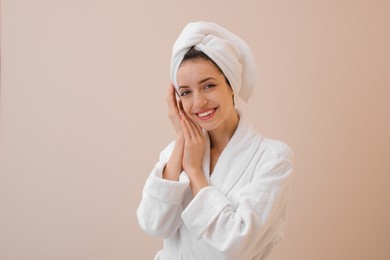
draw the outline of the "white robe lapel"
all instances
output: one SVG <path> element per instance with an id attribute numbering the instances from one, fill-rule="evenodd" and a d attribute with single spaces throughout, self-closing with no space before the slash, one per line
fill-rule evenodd
<path id="1" fill-rule="evenodd" d="M 261 140 L 256 132 L 241 118 L 237 129 L 229 142 L 223 151 L 219 158 L 209 181 L 210 184 L 220 190 L 223 194 L 227 195 L 234 186 L 245 171 L 259 147 Z M 204 154 L 208 159 L 208 164 L 203 166 L 209 170 L 207 170 L 207 176 L 209 176 L 210 154 L 210 148 L 208 144 L 208 155 Z"/>
<path id="2" fill-rule="evenodd" d="M 203 172 L 209 184 L 210 184 L 210 140 L 207 131 L 204 131 L 205 138 L 206 140 L 205 149 L 202 162 L 202 166 Z"/>

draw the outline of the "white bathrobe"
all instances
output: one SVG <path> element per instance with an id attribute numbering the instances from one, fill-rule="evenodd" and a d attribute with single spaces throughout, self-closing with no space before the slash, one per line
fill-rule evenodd
<path id="1" fill-rule="evenodd" d="M 160 159 L 149 176 L 144 187 L 142 199 L 137 212 L 139 224 L 144 231 L 152 236 L 164 237 L 164 248 L 156 254 L 155 259 L 165 260 L 188 259 L 210 260 L 225 259 L 243 260 L 250 259 L 266 259 L 274 246 L 282 237 L 286 223 L 287 203 L 291 183 L 292 161 L 292 152 L 288 146 L 279 141 L 264 138 L 241 118 L 237 130 L 220 156 L 212 174 L 209 179 L 210 148 L 207 144 L 203 162 L 203 170 L 210 186 L 201 189 L 194 198 L 189 185 L 189 179 L 184 171 L 180 174 L 179 182 L 162 179 L 162 172 L 173 150 L 174 142 L 167 146 L 160 154 Z"/>

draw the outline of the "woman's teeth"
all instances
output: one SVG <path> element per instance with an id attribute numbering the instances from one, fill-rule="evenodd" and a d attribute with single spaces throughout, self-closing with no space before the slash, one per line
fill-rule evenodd
<path id="1" fill-rule="evenodd" d="M 214 110 L 211 110 L 201 113 L 198 114 L 199 117 L 204 117 L 210 115 L 213 111 Z"/>

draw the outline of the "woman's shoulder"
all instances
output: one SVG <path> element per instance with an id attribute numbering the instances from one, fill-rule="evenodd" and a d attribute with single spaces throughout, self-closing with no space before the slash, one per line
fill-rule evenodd
<path id="1" fill-rule="evenodd" d="M 262 140 L 261 140 L 259 149 L 263 155 L 265 155 L 276 160 L 293 160 L 294 155 L 292 150 L 291 147 L 284 142 L 280 140 L 270 138 L 266 137 L 262 137 Z"/>
<path id="2" fill-rule="evenodd" d="M 236 135 L 240 142 L 247 145 L 247 149 L 254 143 L 258 144 L 257 152 L 264 156 L 268 157 L 272 157 L 275 159 L 291 159 L 292 161 L 293 156 L 293 152 L 289 145 L 282 141 L 277 139 L 275 139 L 265 136 L 248 121 L 247 122 L 246 118 L 240 120 Z"/>

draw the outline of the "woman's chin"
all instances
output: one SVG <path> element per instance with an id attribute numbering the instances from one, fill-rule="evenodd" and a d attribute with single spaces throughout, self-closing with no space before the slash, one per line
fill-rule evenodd
<path id="1" fill-rule="evenodd" d="M 217 127 L 215 123 L 211 122 L 199 122 L 198 124 L 200 127 L 206 131 L 211 131 L 216 129 Z"/>

